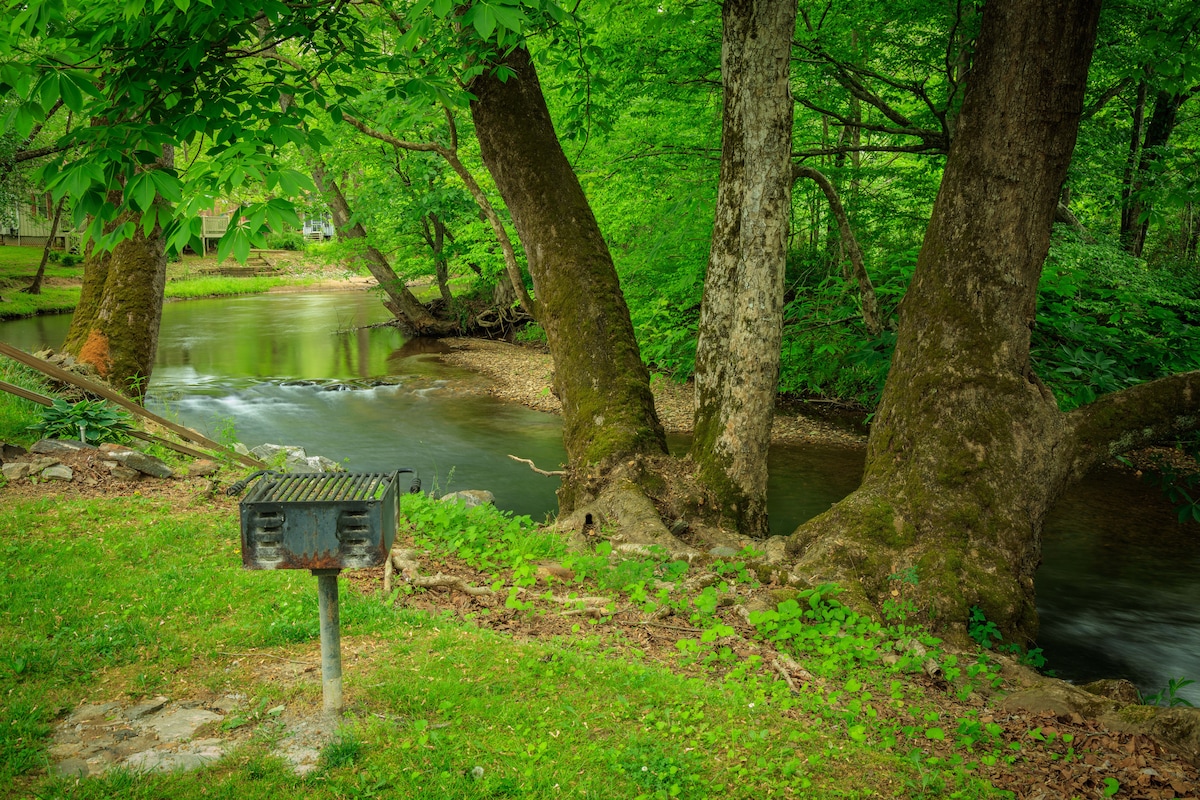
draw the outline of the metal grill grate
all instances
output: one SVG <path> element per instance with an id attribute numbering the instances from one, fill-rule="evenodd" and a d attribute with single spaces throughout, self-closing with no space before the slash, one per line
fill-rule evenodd
<path id="1" fill-rule="evenodd" d="M 396 478 L 396 474 L 374 473 L 326 473 L 320 474 L 288 475 L 273 481 L 262 481 L 247 499 L 247 502 L 274 502 L 285 503 L 318 502 L 336 503 L 379 499 Z"/>
<path id="2" fill-rule="evenodd" d="M 328 473 L 289 475 L 264 474 L 240 505 L 243 565 L 251 569 L 335 569 L 373 567 L 384 563 L 395 537 L 398 472 L 390 473 Z"/>

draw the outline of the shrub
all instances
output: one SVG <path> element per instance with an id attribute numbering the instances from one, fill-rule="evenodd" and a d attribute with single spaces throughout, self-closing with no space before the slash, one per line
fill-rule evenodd
<path id="1" fill-rule="evenodd" d="M 295 231 L 281 231 L 269 233 L 266 237 L 267 249 L 298 251 L 303 250 L 305 246 L 304 240 L 301 234 Z"/>
<path id="2" fill-rule="evenodd" d="M 41 421 L 29 427 L 29 430 L 44 438 L 77 439 L 87 443 L 120 442 L 128 439 L 128 432 L 133 428 L 129 416 L 108 406 L 105 402 L 85 400 L 72 404 L 56 398 L 51 405 L 43 410 Z"/>

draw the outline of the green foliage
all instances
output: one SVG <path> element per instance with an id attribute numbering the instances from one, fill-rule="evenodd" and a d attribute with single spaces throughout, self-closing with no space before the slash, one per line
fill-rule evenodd
<path id="1" fill-rule="evenodd" d="M 128 434 L 132 429 L 132 419 L 125 412 L 112 408 L 103 400 L 83 400 L 72 404 L 60 399 L 54 399 L 53 405 L 43 408 L 41 421 L 29 426 L 29 430 L 42 438 L 80 440 L 86 443 L 123 442 L 128 440 Z"/>
<path id="2" fill-rule="evenodd" d="M 994 643 L 1002 640 L 1002 635 L 995 623 L 987 619 L 984 610 L 977 606 L 971 606 L 968 623 L 968 636 L 985 649 L 991 649 Z"/>
<path id="3" fill-rule="evenodd" d="M 1179 696 L 1179 691 L 1197 682 L 1183 677 L 1169 679 L 1168 685 L 1156 693 L 1142 697 L 1141 701 L 1144 705 L 1172 707 L 1193 707 L 1193 703 L 1186 698 Z"/>
<path id="4" fill-rule="evenodd" d="M 516 332 L 514 336 L 514 341 L 521 344 L 540 345 L 545 345 L 547 341 L 546 333 L 543 327 L 536 323 L 531 323 L 526 325 Z"/>
<path id="5" fill-rule="evenodd" d="M 302 251 L 305 247 L 305 242 L 301 233 L 294 230 L 284 230 L 269 232 L 265 238 L 266 249 L 297 251 Z"/>
<path id="6" fill-rule="evenodd" d="M 1200 300 L 1196 300 L 1200 279 L 1152 270 L 1109 243 L 1087 244 L 1069 234 L 1058 234 L 1039 285 L 1039 314 L 1032 342 L 1033 354 L 1040 375 L 1055 392 L 1064 411 L 1088 403 L 1103 394 L 1167 375 L 1200 368 Z"/>
<path id="7" fill-rule="evenodd" d="M 562 541 L 554 535 L 539 531 L 529 516 L 513 516 L 488 504 L 482 504 L 468 510 L 462 502 L 445 502 L 420 494 L 407 494 L 401 497 L 399 507 L 402 518 L 412 527 L 415 540 L 421 544 L 455 553 L 473 567 L 486 571 L 527 568 L 530 562 L 541 559 L 561 557 L 565 551 Z"/>

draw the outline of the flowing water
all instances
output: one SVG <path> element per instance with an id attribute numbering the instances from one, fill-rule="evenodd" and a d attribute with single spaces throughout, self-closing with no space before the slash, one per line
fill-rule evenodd
<path id="1" fill-rule="evenodd" d="M 443 492 L 469 488 L 492 490 L 500 507 L 540 519 L 554 511 L 556 482 L 507 457 L 511 453 L 549 470 L 564 461 L 558 418 L 462 390 L 479 377 L 440 362 L 437 343 L 406 342 L 393 328 L 364 328 L 389 316 L 375 297 L 363 292 L 260 295 L 166 304 L 148 406 L 218 439 L 296 444 L 361 472 L 416 467 L 426 486 Z M 1146 692 L 1158 691 L 1176 676 L 1200 679 L 1200 524 L 1180 525 L 1157 491 L 1117 471 L 1099 471 L 1067 495 L 1052 512 L 1044 530 L 1043 565 L 1036 580 L 1044 650 L 1051 668 L 1074 680 L 1121 676 L 1134 680 Z M 829 445 L 773 448 L 770 457 L 770 509 L 773 533 L 786 533 L 855 489 L 863 466 L 863 450 Z M 57 316 L 0 323 L 0 339 L 29 351 L 62 343 L 70 317 Z M 1182 695 L 1200 706 L 1200 685 L 1186 688 Z"/>

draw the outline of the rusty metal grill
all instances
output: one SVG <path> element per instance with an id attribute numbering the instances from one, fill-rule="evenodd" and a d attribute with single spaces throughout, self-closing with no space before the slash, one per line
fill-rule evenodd
<path id="1" fill-rule="evenodd" d="M 240 504 L 243 565 L 251 569 L 334 569 L 374 567 L 384 563 L 395 537 L 398 472 L 386 473 L 334 473 L 279 475 L 268 473 L 259 480 Z"/>

